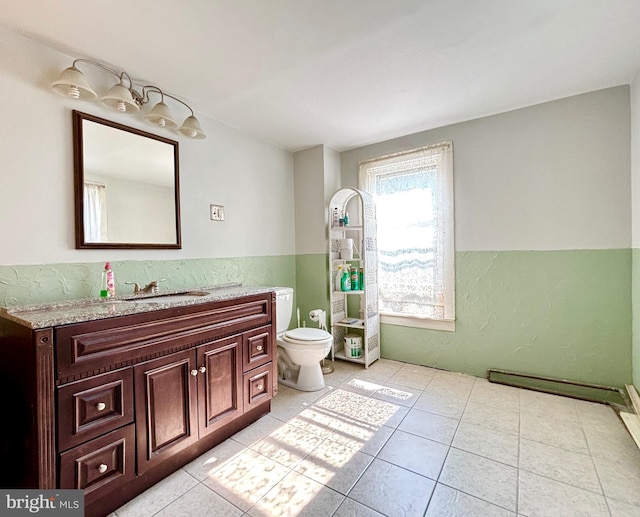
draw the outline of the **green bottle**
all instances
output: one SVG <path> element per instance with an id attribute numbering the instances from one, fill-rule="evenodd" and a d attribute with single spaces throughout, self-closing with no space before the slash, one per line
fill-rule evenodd
<path id="1" fill-rule="evenodd" d="M 109 296 L 108 287 L 108 270 L 105 264 L 105 269 L 103 270 L 101 275 L 100 292 L 100 298 L 106 298 Z"/>
<path id="2" fill-rule="evenodd" d="M 350 272 L 351 278 L 351 290 L 360 290 L 358 269 L 356 267 L 352 267 Z"/>
<path id="3" fill-rule="evenodd" d="M 348 268 L 345 268 L 343 272 L 342 278 L 341 281 L 341 291 L 350 291 L 351 289 L 351 277 L 350 272 Z"/>

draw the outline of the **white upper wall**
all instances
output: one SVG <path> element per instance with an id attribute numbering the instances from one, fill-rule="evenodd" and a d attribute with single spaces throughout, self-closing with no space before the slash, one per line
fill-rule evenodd
<path id="1" fill-rule="evenodd" d="M 323 254 L 328 252 L 328 235 L 327 231 L 328 217 L 327 207 L 333 194 L 340 188 L 340 157 L 339 152 L 322 145 L 294 153 L 296 240 L 296 254 Z"/>
<path id="2" fill-rule="evenodd" d="M 340 153 L 328 147 L 324 146 L 324 188 L 325 210 L 325 224 L 329 225 L 329 218 L 327 209 L 333 195 L 341 186 Z"/>
<path id="3" fill-rule="evenodd" d="M 140 117 L 116 113 L 95 102 L 73 102 L 54 93 L 49 86 L 63 68 L 70 66 L 72 58 L 0 28 L 0 106 L 3 122 L 0 126 L 0 154 L 2 158 L 2 187 L 0 191 L 0 265 L 17 265 L 68 262 L 89 262 L 105 260 L 132 260 L 233 257 L 294 254 L 293 161 L 291 153 L 198 114 L 208 139 L 196 141 L 145 124 Z M 74 235 L 72 124 L 71 109 L 86 112 L 179 141 L 182 242 L 182 250 L 76 250 Z M 209 204 L 225 205 L 225 222 L 214 222 L 209 219 Z"/>
<path id="4" fill-rule="evenodd" d="M 294 154 L 294 176 L 296 252 L 299 254 L 324 253 L 326 248 L 326 234 L 324 224 L 325 203 L 324 196 L 324 146 L 317 146 Z"/>
<path id="5" fill-rule="evenodd" d="M 536 250 L 628 248 L 631 244 L 631 213 L 630 102 L 628 85 L 589 93 L 420 133 L 341 153 L 343 185 L 357 185 L 357 168 L 360 160 L 447 140 L 453 141 L 454 159 L 456 250 Z"/>

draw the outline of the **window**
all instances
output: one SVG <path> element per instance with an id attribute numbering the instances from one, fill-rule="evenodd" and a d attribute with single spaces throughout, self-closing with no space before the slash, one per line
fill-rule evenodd
<path id="1" fill-rule="evenodd" d="M 452 143 L 447 142 L 370 160 L 360 163 L 359 178 L 361 188 L 372 195 L 376 203 L 378 234 L 378 287 L 379 307 L 384 323 L 454 330 L 455 305 Z"/>

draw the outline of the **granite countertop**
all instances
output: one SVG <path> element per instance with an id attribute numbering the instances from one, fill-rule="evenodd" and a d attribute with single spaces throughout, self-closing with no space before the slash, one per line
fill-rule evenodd
<path id="1" fill-rule="evenodd" d="M 32 329 L 38 329 L 61 325 L 128 315 L 176 307 L 192 305 L 215 301 L 220 301 L 273 291 L 278 288 L 263 286 L 246 286 L 236 283 L 169 291 L 163 291 L 153 294 L 142 294 L 109 298 L 104 300 L 96 299 L 84 299 L 45 304 L 19 306 L 10 308 L 0 307 L 0 316 Z"/>

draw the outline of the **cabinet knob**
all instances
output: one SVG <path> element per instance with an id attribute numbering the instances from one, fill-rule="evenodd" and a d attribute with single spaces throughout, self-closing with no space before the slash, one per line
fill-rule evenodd
<path id="1" fill-rule="evenodd" d="M 261 351 L 263 350 L 263 346 L 261 345 L 257 345 L 256 348 L 257 351 Z"/>
<path id="2" fill-rule="evenodd" d="M 199 370 L 201 373 L 205 373 L 206 372 L 206 368 L 205 366 L 201 366 L 199 369 Z"/>
<path id="3" fill-rule="evenodd" d="M 257 390 L 262 391 L 263 389 L 263 385 L 261 384 L 259 384 L 256 386 Z"/>
<path id="4" fill-rule="evenodd" d="M 192 369 L 194 370 L 190 370 L 192 371 L 190 372 L 192 376 L 197 376 L 198 371 L 196 369 Z"/>
<path id="5" fill-rule="evenodd" d="M 106 408 L 106 404 L 102 402 L 98 402 L 95 406 L 98 411 L 102 411 Z"/>
<path id="6" fill-rule="evenodd" d="M 100 464 L 97 468 L 97 469 L 101 474 L 106 472 L 108 468 L 109 467 L 105 464 Z"/>

